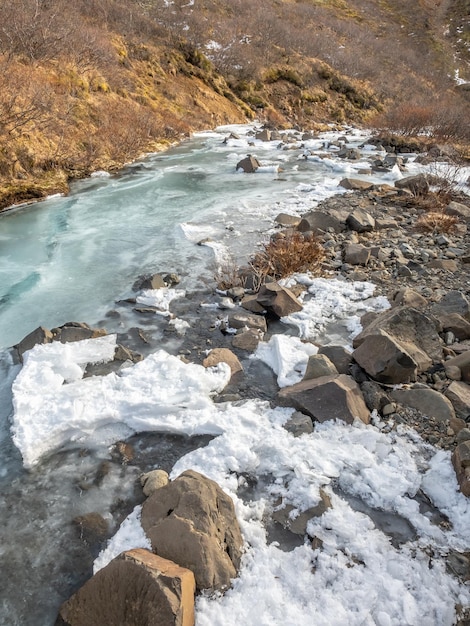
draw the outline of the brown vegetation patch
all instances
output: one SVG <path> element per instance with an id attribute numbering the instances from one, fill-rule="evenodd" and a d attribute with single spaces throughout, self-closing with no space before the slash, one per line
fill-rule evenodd
<path id="1" fill-rule="evenodd" d="M 419 217 L 416 223 L 416 228 L 422 232 L 433 233 L 449 233 L 455 231 L 459 221 L 457 217 L 445 214 L 443 211 L 429 211 Z"/>
<path id="2" fill-rule="evenodd" d="M 256 274 L 263 279 L 270 276 L 276 279 L 284 278 L 294 273 L 309 271 L 313 273 L 318 273 L 324 256 L 323 248 L 314 235 L 305 235 L 299 232 L 294 232 L 290 234 L 280 234 L 263 245 L 263 249 L 255 254 L 251 261 L 251 265 Z"/>

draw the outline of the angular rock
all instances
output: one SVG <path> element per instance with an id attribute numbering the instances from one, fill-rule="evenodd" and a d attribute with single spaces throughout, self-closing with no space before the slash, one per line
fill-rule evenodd
<path id="1" fill-rule="evenodd" d="M 311 211 L 302 216 L 302 219 L 297 227 L 297 231 L 304 232 L 311 231 L 315 233 L 326 232 L 330 229 L 337 233 L 343 231 L 346 227 L 337 218 L 327 213 L 320 211 Z"/>
<path id="2" fill-rule="evenodd" d="M 240 304 L 245 309 L 257 314 L 266 312 L 265 308 L 260 305 L 257 300 L 257 294 L 248 294 L 250 295 L 245 295 Z"/>
<path id="3" fill-rule="evenodd" d="M 254 352 L 262 338 L 262 334 L 260 331 L 253 329 L 248 330 L 235 335 L 232 340 L 232 347 L 250 352 Z"/>
<path id="4" fill-rule="evenodd" d="M 344 188 L 348 190 L 369 190 L 373 188 L 374 184 L 370 182 L 358 179 L 349 178 L 345 178 L 340 181 L 339 185 Z"/>
<path id="5" fill-rule="evenodd" d="M 303 535 L 307 533 L 307 525 L 310 519 L 321 516 L 327 510 L 331 507 L 331 500 L 324 490 L 320 488 L 320 500 L 319 504 L 304 511 L 299 512 L 298 514 L 293 516 L 292 514 L 295 509 L 295 507 L 289 504 L 282 506 L 277 510 L 272 513 L 272 519 L 287 528 L 293 533 Z"/>
<path id="6" fill-rule="evenodd" d="M 345 263 L 352 265 L 367 265 L 370 259 L 371 253 L 370 248 L 367 248 L 361 244 L 353 243 L 346 246 L 344 252 L 344 259 Z"/>
<path id="7" fill-rule="evenodd" d="M 133 286 L 133 291 L 148 290 L 154 290 L 166 287 L 167 286 L 161 274 L 157 273 L 155 274 L 147 274 L 139 277 L 135 282 Z"/>
<path id="8" fill-rule="evenodd" d="M 364 381 L 360 386 L 366 405 L 370 411 L 376 410 L 382 412 L 384 408 L 390 403 L 389 398 L 380 385 L 372 381 Z"/>
<path id="9" fill-rule="evenodd" d="M 255 329 L 260 331 L 263 333 L 267 332 L 267 328 L 266 319 L 264 316 L 239 312 L 240 313 L 235 313 L 228 316 L 228 323 L 230 327 L 238 330 L 247 329 Z"/>
<path id="10" fill-rule="evenodd" d="M 324 376 L 337 375 L 338 371 L 335 366 L 325 354 L 317 354 L 309 356 L 309 357 L 305 374 L 302 380 L 310 380 Z"/>
<path id="11" fill-rule="evenodd" d="M 122 362 L 130 361 L 134 364 L 143 360 L 143 356 L 139 353 L 119 344 L 115 348 L 114 360 Z"/>
<path id="12" fill-rule="evenodd" d="M 344 158 L 350 160 L 360 160 L 361 158 L 361 153 L 359 149 L 357 148 L 350 148 L 344 147 L 336 154 L 340 158 Z"/>
<path id="13" fill-rule="evenodd" d="M 259 168 L 260 164 L 256 157 L 249 155 L 247 157 L 238 162 L 236 166 L 236 170 L 242 169 L 246 173 L 255 173 L 258 168 Z"/>
<path id="14" fill-rule="evenodd" d="M 468 320 L 470 320 L 470 303 L 462 292 L 455 290 L 451 290 L 444 295 L 439 302 L 433 305 L 432 310 L 433 314 L 437 315 L 446 315 L 452 313 L 456 313 Z"/>
<path id="15" fill-rule="evenodd" d="M 352 230 L 359 233 L 370 232 L 375 229 L 375 219 L 368 213 L 364 210 L 359 208 L 353 211 L 348 217 L 346 221 L 347 226 Z"/>
<path id="16" fill-rule="evenodd" d="M 467 350 L 461 354 L 454 357 L 446 361 L 444 365 L 446 372 L 448 368 L 458 368 L 461 373 L 461 379 L 465 382 L 470 383 L 470 350 Z"/>
<path id="17" fill-rule="evenodd" d="M 470 497 L 470 441 L 465 441 L 458 444 L 452 455 L 452 462 L 454 467 L 461 491 L 465 496 Z"/>
<path id="18" fill-rule="evenodd" d="M 432 259 L 426 266 L 432 269 L 444 270 L 453 273 L 457 272 L 459 266 L 457 261 L 450 259 Z"/>
<path id="19" fill-rule="evenodd" d="M 60 608 L 59 617 L 66 626 L 97 626 L 112 625 L 129 626 L 133 625 L 160 626 L 194 626 L 194 602 L 195 584 L 193 572 L 143 549 L 135 549 L 122 553 L 96 574 Z"/>
<path id="20" fill-rule="evenodd" d="M 440 393 L 430 388 L 412 388 L 410 389 L 401 389 L 393 390 L 390 394 L 393 400 L 401 404 L 415 409 L 419 411 L 424 415 L 431 417 L 443 422 L 448 422 L 455 417 L 455 412 L 450 400 Z"/>
<path id="21" fill-rule="evenodd" d="M 296 410 L 283 426 L 289 432 L 295 437 L 301 436 L 303 434 L 309 434 L 313 432 L 313 425 L 311 417 L 302 413 Z"/>
<path id="22" fill-rule="evenodd" d="M 52 329 L 54 340 L 64 343 L 74 342 L 104 336 L 107 334 L 105 329 L 100 329 L 92 328 L 85 323 L 77 322 L 69 322 L 59 327 Z"/>
<path id="23" fill-rule="evenodd" d="M 452 201 L 447 206 L 445 210 L 446 214 L 455 216 L 460 217 L 466 220 L 470 220 L 470 207 L 458 202 Z"/>
<path id="24" fill-rule="evenodd" d="M 384 331 L 377 331 L 377 334 L 370 335 L 366 336 L 362 342 L 353 352 L 353 358 L 373 379 L 386 384 L 394 384 L 405 383 L 415 380 L 418 370 L 418 365 L 416 361 L 400 342 L 396 341 L 394 338 Z"/>
<path id="25" fill-rule="evenodd" d="M 379 331 L 383 330 L 397 341 L 399 341 L 417 362 L 420 371 L 425 371 L 428 367 L 429 358 L 433 362 L 439 362 L 442 357 L 442 344 L 433 320 L 414 308 L 403 306 L 386 310 L 378 314 L 353 341 L 353 346 L 358 347 L 367 336 L 379 334 Z M 419 356 L 423 354 L 428 356 Z M 423 359 L 423 363 L 419 362 Z"/>
<path id="26" fill-rule="evenodd" d="M 348 374 L 352 361 L 352 354 L 342 346 L 329 345 L 325 346 L 321 346 L 318 351 L 318 354 L 323 354 L 327 356 L 334 365 L 340 374 Z"/>
<path id="27" fill-rule="evenodd" d="M 457 313 L 449 313 L 441 315 L 443 314 L 437 316 L 440 322 L 444 332 L 452 332 L 455 337 L 460 340 L 470 339 L 470 323 Z"/>
<path id="28" fill-rule="evenodd" d="M 257 295 L 257 303 L 265 309 L 280 318 L 287 316 L 295 312 L 302 310 L 302 305 L 292 292 L 292 291 L 275 282 L 262 285 Z"/>
<path id="29" fill-rule="evenodd" d="M 401 306 L 406 306 L 411 307 L 417 309 L 424 309 L 428 303 L 427 299 L 408 287 L 406 287 L 401 289 L 395 293 L 392 299 L 392 307 Z"/>
<path id="30" fill-rule="evenodd" d="M 16 346 L 20 358 L 22 358 L 23 354 L 38 344 L 42 344 L 51 343 L 53 340 L 53 335 L 51 331 L 41 326 L 34 330 L 22 339 Z"/>
<path id="31" fill-rule="evenodd" d="M 148 497 L 157 490 L 165 486 L 169 483 L 169 478 L 168 473 L 160 469 L 156 469 L 141 475 L 140 480 L 143 489 L 143 493 Z"/>
<path id="32" fill-rule="evenodd" d="M 426 195 L 429 190 L 429 184 L 426 175 L 422 174 L 417 174 L 419 175 L 407 177 L 400 180 L 395 181 L 395 186 L 399 189 L 403 189 L 411 191 L 415 196 L 420 195 Z"/>
<path id="33" fill-rule="evenodd" d="M 451 402 L 454 408 L 457 417 L 467 421 L 470 416 L 470 385 L 462 382 L 454 381 L 448 387 L 444 394 Z"/>
<path id="34" fill-rule="evenodd" d="M 235 354 L 230 350 L 226 348 L 216 348 L 211 350 L 209 354 L 203 361 L 204 368 L 211 367 L 216 365 L 221 362 L 224 362 L 228 364 L 231 370 L 231 375 L 234 376 L 237 372 L 243 371 L 243 367 Z"/>
<path id="35" fill-rule="evenodd" d="M 215 589 L 223 591 L 229 587 L 238 570 L 243 547 L 243 541 L 232 501 L 215 482 L 192 470 L 188 470 L 149 497 L 143 504 L 141 523 L 152 544 L 152 549 L 161 556 L 172 560 L 193 571 L 198 589 Z"/>
<path id="36" fill-rule="evenodd" d="M 352 378 L 343 374 L 335 376 L 327 376 L 311 380 L 303 381 L 292 386 L 286 387 L 280 390 L 277 397 L 278 403 L 282 406 L 292 406 L 298 410 L 309 415 L 314 419 L 320 422 L 332 419 L 339 419 L 348 423 L 352 423 L 356 417 L 365 423 L 369 423 L 370 415 L 359 387 Z"/>
<path id="37" fill-rule="evenodd" d="M 271 132 L 270 130 L 265 128 L 255 134 L 255 138 L 262 141 L 271 141 Z"/>

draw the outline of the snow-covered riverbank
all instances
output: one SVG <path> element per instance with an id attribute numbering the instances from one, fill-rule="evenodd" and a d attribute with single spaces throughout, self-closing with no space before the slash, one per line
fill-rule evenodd
<path id="1" fill-rule="evenodd" d="M 275 407 L 255 396 L 221 404 L 214 401 L 229 379 L 228 366 L 207 369 L 176 357 L 184 339 L 170 332 L 168 318 L 145 318 L 144 331 L 154 336 L 152 353 L 141 362 L 102 377 L 82 378 L 85 364 L 112 359 L 116 332 L 123 334 L 139 318 L 128 304 L 116 305 L 111 300 L 121 296 L 141 271 L 154 268 L 183 272 L 182 286 L 190 292 L 201 288 L 201 277 L 208 281 L 211 274 L 209 251 L 195 245 L 207 237 L 233 257 L 245 260 L 261 237 L 260 229 L 272 230 L 274 217 L 282 210 L 298 216 L 326 197 L 345 190 L 337 184 L 346 174 L 361 177 L 373 148 L 367 144 L 360 159 L 353 162 L 336 159 L 338 132 L 299 142 L 297 150 L 278 150 L 277 143 L 254 140 L 249 127 L 229 127 L 197 136 L 196 143 L 156 159 L 156 174 L 148 161 L 124 175 L 124 194 L 130 207 L 137 190 L 145 196 L 141 214 L 127 215 L 127 230 L 104 235 L 105 214 L 87 231 L 69 232 L 79 206 L 89 211 L 121 181 L 101 181 L 93 203 L 86 188 L 57 238 L 47 258 L 57 270 L 63 256 L 80 249 L 86 263 L 65 282 L 81 281 L 93 263 L 97 268 L 91 278 L 110 282 L 101 294 L 101 282 L 79 287 L 91 297 L 84 307 L 66 290 L 63 273 L 54 274 L 54 284 L 68 293 L 63 303 L 52 302 L 55 289 L 43 289 L 45 276 L 19 294 L 11 284 L 8 293 L 17 306 L 51 300 L 41 313 L 41 322 L 50 328 L 77 307 L 80 316 L 94 307 L 97 318 L 112 307 L 118 314 L 102 319 L 111 335 L 74 344 L 51 343 L 28 352 L 22 369 L 5 359 L 2 448 L 4 463 L 0 475 L 7 486 L 2 504 L 2 555 L 10 581 L 3 589 L 0 623 L 36 626 L 33 605 L 56 581 L 47 579 L 47 561 L 67 561 L 67 544 L 77 551 L 70 529 L 71 519 L 91 513 L 102 515 L 113 533 L 123 514 L 115 508 L 119 498 L 134 503 L 140 499 L 133 494 L 139 472 L 162 465 L 157 454 L 144 466 L 138 462 L 145 435 L 136 449 L 136 460 L 115 457 L 109 446 L 138 432 L 214 436 L 210 443 L 181 456 L 172 469 L 173 478 L 190 467 L 217 481 L 234 500 L 246 545 L 240 575 L 224 597 L 198 597 L 196 619 L 198 625 L 258 624 L 379 625 L 454 624 L 456 605 L 470 605 L 470 590 L 447 570 L 448 554 L 470 549 L 470 505 L 459 491 L 448 453 L 422 441 L 413 430 L 375 419 L 372 424 L 331 422 L 316 425 L 313 432 L 296 438 L 283 427 L 294 409 Z M 374 286 L 364 281 L 313 280 L 299 277 L 310 289 L 302 311 L 277 329 L 256 354 L 242 359 L 248 379 L 254 363 L 262 361 L 271 368 L 280 386 L 299 381 L 315 345 L 301 343 L 296 333 L 319 344 L 330 342 L 330 333 L 347 345 L 359 330 L 358 315 L 388 306 L 383 298 L 374 298 Z M 308 537 L 292 538 L 272 526 L 271 514 L 279 498 L 293 506 L 295 514 L 319 503 L 320 487 L 331 497 L 332 508 L 308 523 Z M 195 329 L 202 319 L 208 327 L 219 309 L 200 307 L 211 295 L 207 291 L 197 302 L 188 296 L 187 317 L 178 299 L 178 316 L 187 322 L 185 343 L 203 353 L 211 344 L 200 345 Z M 188 205 L 195 196 L 202 209 L 197 215 L 182 209 L 158 222 L 151 178 L 175 177 L 164 196 L 174 206 Z M 101 567 L 115 552 L 145 543 L 136 510 L 99 561 Z M 267 169 L 251 177 L 233 170 L 242 155 L 255 150 Z M 67 589 L 62 588 L 42 610 L 41 624 L 49 624 L 55 609 L 77 583 L 77 577 Z M 25 581 L 31 603 L 12 597 L 27 571 L 40 572 L 37 582 Z M 119 263 L 103 272 L 105 251 L 112 245 L 120 249 Z M 361 145 L 368 136 L 354 129 L 349 136 L 350 145 Z M 18 308 L 6 312 L 6 328 L 13 327 Z M 163 228 L 161 238 L 152 243 L 151 214 L 155 230 Z M 121 262 L 127 268 L 117 283 L 109 277 L 118 275 Z M 136 250 L 142 237 L 146 238 L 140 262 Z M 49 509 L 47 513 L 32 496 L 32 489 Z M 224 136 L 236 130 L 240 136 L 221 143 Z M 73 271 L 72 254 L 61 270 Z M 29 542 L 32 546 L 20 557 L 14 554 Z M 16 445 L 29 472 L 20 468 Z M 20 529 L 17 524 L 18 514 L 29 521 Z M 418 171 L 420 166 L 409 163 L 409 174 Z M 100 241 L 107 243 L 96 257 Z M 12 421 L 12 440 L 6 431 Z M 27 271 L 39 260 L 32 257 Z M 209 149 L 217 158 L 209 162 Z M 53 567 L 58 578 L 62 567 Z"/>

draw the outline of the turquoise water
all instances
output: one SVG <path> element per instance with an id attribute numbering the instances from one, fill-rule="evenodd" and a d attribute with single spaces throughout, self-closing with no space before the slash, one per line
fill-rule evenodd
<path id="1" fill-rule="evenodd" d="M 270 165 L 265 173 L 253 176 L 235 173 L 235 163 L 246 155 L 247 145 L 228 146 L 221 143 L 225 132 L 199 136 L 165 153 L 151 156 L 111 177 L 96 177 L 73 185 L 69 197 L 58 197 L 3 213 L 0 217 L 0 348 L 12 345 L 40 324 L 50 328 L 72 320 L 95 322 L 103 316 L 115 299 L 125 297 L 137 276 L 145 272 L 162 271 L 180 273 L 185 287 L 194 287 L 203 276 L 209 276 L 213 255 L 212 251 L 194 244 L 208 236 L 246 252 L 258 235 L 249 236 L 263 221 L 262 206 L 276 202 L 278 197 L 301 181 L 324 175 L 320 166 L 299 161 L 297 152 L 287 156 L 273 146 L 262 146 L 263 156 Z M 226 231 L 227 223 L 234 223 L 240 236 L 236 244 L 232 230 Z M 282 177 L 273 170 L 281 163 L 284 169 Z M 191 222 L 189 233 L 183 231 L 181 224 Z"/>
<path id="2" fill-rule="evenodd" d="M 237 262 L 245 262 L 258 242 L 273 228 L 273 219 L 280 211 L 299 213 L 312 207 L 319 199 L 338 191 L 337 184 L 350 166 L 340 163 L 334 173 L 323 164 L 302 159 L 302 148 L 285 152 L 272 143 L 249 146 L 246 138 L 222 143 L 231 129 L 202 134 L 164 153 L 149 156 L 112 176 L 98 176 L 74 184 L 69 195 L 4 212 L 0 217 L 0 349 L 13 345 L 40 324 L 49 328 L 74 320 L 93 324 L 104 321 L 110 331 L 126 332 L 128 324 L 145 324 L 123 308 L 118 317 L 106 318 L 106 313 L 116 306 L 115 301 L 132 295 L 132 285 L 140 274 L 157 271 L 178 273 L 186 293 L 214 287 L 215 254 L 230 253 Z M 3 564 L 0 588 L 0 625 L 46 626 L 54 623 L 58 607 L 90 574 L 94 548 L 83 542 L 73 524 L 74 517 L 93 511 L 101 511 L 115 528 L 136 498 L 137 466 L 124 464 L 107 450 L 59 450 L 29 471 L 23 469 L 21 456 L 13 444 L 10 431 L 12 404 L 11 384 L 19 369 L 8 351 L 0 351 L 0 556 Z M 149 451 L 149 437 L 156 437 L 157 452 L 140 462 L 138 467 L 156 466 L 174 446 L 168 469 L 184 452 L 185 440 L 172 443 L 152 433 L 138 449 Z M 235 172 L 235 166 L 249 151 L 258 156 L 264 167 L 254 176 Z M 215 242 L 215 249 L 197 244 L 208 237 Z"/>

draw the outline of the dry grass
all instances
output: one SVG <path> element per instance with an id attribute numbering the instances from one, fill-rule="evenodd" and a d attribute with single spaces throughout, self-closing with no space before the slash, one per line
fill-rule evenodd
<path id="1" fill-rule="evenodd" d="M 238 266 L 234 261 L 230 260 L 225 263 L 217 267 L 217 268 L 214 274 L 214 279 L 218 289 L 223 291 L 235 287 L 244 287 L 246 280 L 241 274 Z"/>
<path id="2" fill-rule="evenodd" d="M 324 251 L 321 245 L 314 236 L 306 236 L 299 232 L 286 235 L 280 235 L 263 245 L 263 249 L 255 254 L 251 261 L 251 265 L 256 274 L 264 279 L 268 276 L 278 279 L 286 277 L 294 273 L 308 271 L 315 273 L 319 271 L 321 263 L 324 257 Z"/>
<path id="3" fill-rule="evenodd" d="M 434 210 L 435 211 L 430 211 L 420 216 L 417 221 L 416 226 L 417 229 L 423 232 L 432 233 L 449 233 L 455 231 L 456 228 L 459 221 L 456 216 L 448 215 L 442 210 L 438 211 Z"/>

